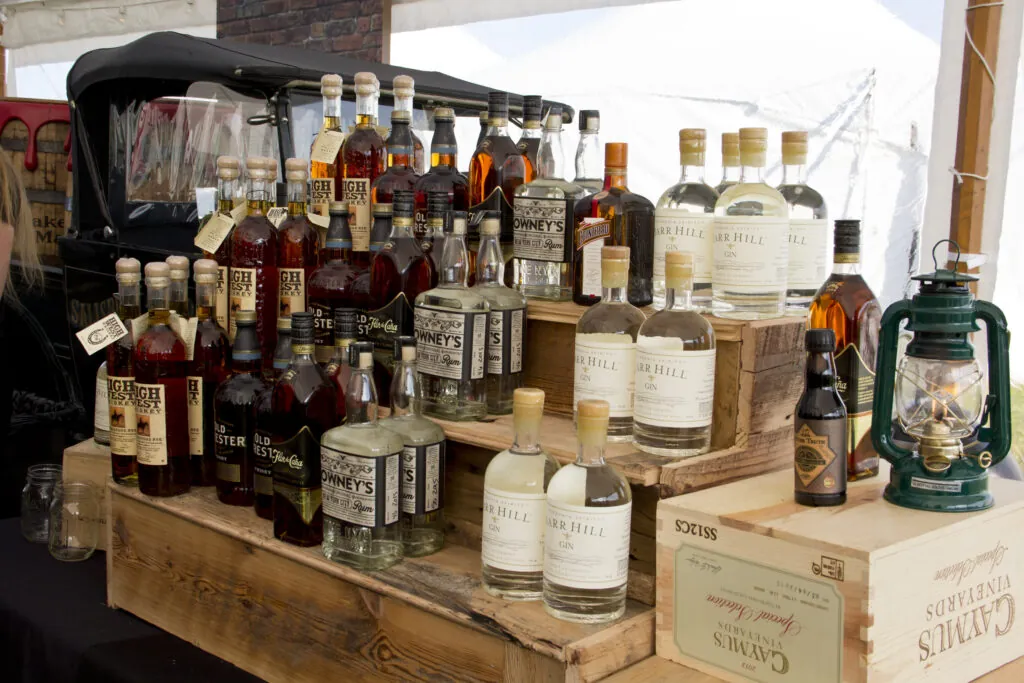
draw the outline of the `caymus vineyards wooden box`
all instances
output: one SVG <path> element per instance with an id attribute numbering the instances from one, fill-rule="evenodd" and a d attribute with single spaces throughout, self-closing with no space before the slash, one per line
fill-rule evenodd
<path id="1" fill-rule="evenodd" d="M 779 472 L 661 501 L 657 517 L 657 654 L 726 680 L 799 683 L 936 681 L 958 683 L 974 679 L 1024 655 L 1024 626 L 1017 624 L 1016 601 L 1024 587 L 1024 483 L 993 478 L 989 481 L 997 503 L 991 510 L 965 514 L 926 512 L 900 508 L 883 500 L 881 494 L 888 477 L 884 470 L 880 477 L 850 484 L 846 505 L 826 508 L 802 507 L 793 501 L 793 473 Z"/>

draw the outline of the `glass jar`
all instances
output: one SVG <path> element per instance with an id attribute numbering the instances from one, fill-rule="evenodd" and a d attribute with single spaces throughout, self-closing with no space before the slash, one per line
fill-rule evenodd
<path id="1" fill-rule="evenodd" d="M 69 562 L 85 560 L 92 556 L 97 546 L 100 532 L 101 518 L 99 492 L 94 485 L 84 482 L 60 482 L 54 487 L 49 516 L 49 553 L 56 559 Z"/>
<path id="2" fill-rule="evenodd" d="M 22 491 L 21 506 L 21 525 L 22 535 L 29 541 L 35 543 L 44 543 L 48 542 L 49 518 L 49 510 L 55 484 L 62 479 L 62 466 L 58 464 L 39 464 L 28 467 L 26 484 Z"/>

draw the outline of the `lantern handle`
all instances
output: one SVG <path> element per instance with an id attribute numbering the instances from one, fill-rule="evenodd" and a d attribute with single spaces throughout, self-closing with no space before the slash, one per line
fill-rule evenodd
<path id="1" fill-rule="evenodd" d="M 977 440 L 988 444 L 986 449 L 991 455 L 993 465 L 999 462 L 1009 453 L 1012 432 L 1010 407 L 1009 336 L 1006 318 L 997 306 L 985 301 L 975 301 L 975 318 L 985 321 L 988 345 L 988 375 L 989 395 L 986 400 L 985 412 L 977 436 Z"/>
<path id="2" fill-rule="evenodd" d="M 913 456 L 911 451 L 898 445 L 892 437 L 892 412 L 895 389 L 893 384 L 885 385 L 890 381 L 898 381 L 896 373 L 897 347 L 901 321 L 910 317 L 911 301 L 902 300 L 894 303 L 885 310 L 881 320 L 875 371 L 875 383 L 872 412 L 871 433 L 872 444 L 879 455 L 895 465 L 904 460 Z"/>
<path id="3" fill-rule="evenodd" d="M 940 245 L 947 243 L 956 248 L 956 257 L 952 269 L 953 272 L 957 272 L 961 257 L 961 249 L 959 245 L 956 241 L 947 238 L 940 240 L 933 246 L 932 255 L 935 272 L 941 270 L 938 263 L 936 252 Z M 947 263 L 949 260 L 947 254 Z"/>

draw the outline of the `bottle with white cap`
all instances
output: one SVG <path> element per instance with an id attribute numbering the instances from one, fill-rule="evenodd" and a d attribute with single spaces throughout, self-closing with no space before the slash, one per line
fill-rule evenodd
<path id="1" fill-rule="evenodd" d="M 413 126 L 415 116 L 413 107 L 415 94 L 415 82 L 412 76 L 406 75 L 400 75 L 393 78 L 392 87 L 394 98 L 394 111 L 400 111 L 407 112 L 409 116 L 409 124 L 413 147 L 412 162 L 408 165 L 418 174 L 423 174 L 426 170 L 424 147 L 423 143 Z M 390 134 L 387 141 L 390 149 L 391 136 Z"/>
<path id="2" fill-rule="evenodd" d="M 135 404 L 135 379 L 134 344 L 137 339 L 131 322 L 142 314 L 140 301 L 141 263 L 135 258 L 120 258 L 115 265 L 116 278 L 118 283 L 118 314 L 129 333 L 106 347 L 107 386 L 112 474 L 114 481 L 121 484 L 137 484 L 137 422 Z"/>
<path id="3" fill-rule="evenodd" d="M 343 79 L 338 74 L 325 74 L 321 79 L 321 91 L 323 99 L 323 120 L 321 128 L 313 144 L 314 156 L 316 150 L 322 148 L 329 151 L 334 145 L 338 146 L 333 159 L 329 161 L 321 161 L 315 158 L 311 160 L 311 187 L 310 210 L 327 218 L 330 202 L 341 199 L 341 181 L 343 174 L 343 165 L 341 153 L 341 143 L 345 137 L 342 116 L 342 105 Z"/>
<path id="4" fill-rule="evenodd" d="M 777 189 L 788 203 L 790 218 L 787 308 L 794 314 L 805 314 L 818 290 L 831 274 L 830 243 L 831 232 L 828 223 L 827 203 L 819 192 L 807 184 L 807 141 L 808 135 L 806 131 L 787 131 L 782 133 L 783 180 Z"/>
<path id="5" fill-rule="evenodd" d="M 177 255 L 173 255 L 166 258 L 166 262 L 170 269 L 171 286 L 170 293 L 170 309 L 184 319 L 189 317 L 188 283 L 190 264 L 188 257 Z"/>
<path id="6" fill-rule="evenodd" d="M 217 322 L 214 316 L 214 306 L 218 276 L 218 264 L 214 260 L 203 259 L 196 261 L 194 268 L 197 319 L 193 357 L 189 364 L 187 389 L 189 432 L 189 444 L 192 467 L 192 486 L 213 486 L 216 480 L 215 442 L 213 425 L 214 395 L 218 386 L 229 376 L 231 368 L 231 348 L 226 331 Z"/>
<path id="7" fill-rule="evenodd" d="M 379 87 L 377 77 L 371 72 L 360 72 L 355 75 L 356 105 L 356 127 L 345 140 L 342 149 L 344 179 L 340 199 L 349 205 L 350 217 L 349 221 L 354 243 L 368 240 L 372 222 L 371 201 L 371 187 L 374 181 L 387 170 L 387 147 L 377 128 Z"/>
<path id="8" fill-rule="evenodd" d="M 575 183 L 585 188 L 588 193 L 598 192 L 603 189 L 603 155 L 599 137 L 600 123 L 600 114 L 598 110 L 582 110 L 579 114 L 579 127 L 580 135 L 575 157 Z"/>
<path id="9" fill-rule="evenodd" d="M 278 317 L 290 318 L 293 313 L 307 310 L 308 281 L 318 264 L 320 235 L 307 216 L 307 190 L 309 174 L 305 159 L 291 158 L 285 161 L 287 187 L 288 215 L 278 227 L 278 250 L 279 296 Z"/>

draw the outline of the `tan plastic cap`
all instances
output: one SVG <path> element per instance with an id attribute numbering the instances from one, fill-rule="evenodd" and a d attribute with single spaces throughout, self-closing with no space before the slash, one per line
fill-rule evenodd
<path id="1" fill-rule="evenodd" d="M 277 330 L 282 331 L 286 330 L 290 332 L 291 328 L 291 317 L 278 317 L 277 324 Z"/>
<path id="2" fill-rule="evenodd" d="M 691 128 L 684 128 L 679 131 L 679 143 L 680 161 L 681 165 L 696 166 L 703 166 L 705 159 L 706 133 L 705 129 Z"/>
<path id="3" fill-rule="evenodd" d="M 256 322 L 256 312 L 253 310 L 238 310 L 232 312 L 232 318 L 237 322 Z"/>
<path id="4" fill-rule="evenodd" d="M 761 167 L 765 166 L 765 162 L 767 147 L 767 129 L 763 128 L 740 128 L 740 151 L 741 163 L 746 166 Z"/>
<path id="5" fill-rule="evenodd" d="M 605 144 L 605 168 L 625 169 L 628 165 L 628 144 L 621 142 L 610 142 Z"/>
<path id="6" fill-rule="evenodd" d="M 694 269 L 694 257 L 692 253 L 681 251 L 668 251 L 666 254 L 666 283 L 669 288 L 677 290 L 686 289 L 692 289 L 692 284 Z"/>
<path id="7" fill-rule="evenodd" d="M 355 75 L 355 88 L 357 95 L 361 95 L 365 96 L 378 94 L 378 82 L 376 76 L 370 72 L 360 72 Z"/>
<path id="8" fill-rule="evenodd" d="M 455 114 L 453 109 L 449 107 L 439 107 L 434 110 L 434 120 L 455 120 Z"/>
<path id="9" fill-rule="evenodd" d="M 119 274 L 139 274 L 141 271 L 141 264 L 138 259 L 126 257 L 123 257 L 118 259 L 115 265 L 115 271 Z"/>
<path id="10" fill-rule="evenodd" d="M 196 261 L 193 267 L 194 279 L 196 283 L 216 283 L 219 276 L 219 264 L 215 261 L 211 259 L 201 259 Z"/>
<path id="11" fill-rule="evenodd" d="M 606 443 L 610 406 L 605 400 L 580 400 L 577 405 L 577 436 L 580 443 L 586 446 L 601 446 Z"/>
<path id="12" fill-rule="evenodd" d="M 626 288 L 628 283 L 629 261 L 630 248 L 623 246 L 606 246 L 601 248 L 601 257 L 602 263 L 601 274 L 602 286 L 608 288 Z"/>
<path id="13" fill-rule="evenodd" d="M 722 148 L 723 166 L 740 166 L 740 156 L 739 133 L 728 132 L 722 134 Z"/>
<path id="14" fill-rule="evenodd" d="M 479 231 L 481 235 L 491 236 L 500 235 L 501 226 L 500 219 L 496 218 L 486 218 L 481 223 Z"/>
<path id="15" fill-rule="evenodd" d="M 270 173 L 272 177 L 276 178 L 278 169 L 278 163 L 276 159 L 272 157 L 266 157 L 267 168 Z"/>
<path id="16" fill-rule="evenodd" d="M 405 122 L 407 123 L 411 121 L 411 116 L 410 112 L 403 110 L 392 110 L 390 118 L 392 122 Z"/>
<path id="17" fill-rule="evenodd" d="M 514 420 L 518 427 L 524 427 L 523 420 L 534 421 L 534 426 L 539 428 L 539 423 L 543 413 L 545 394 L 543 390 L 535 388 L 519 388 L 514 390 L 513 399 Z"/>
<path id="18" fill-rule="evenodd" d="M 291 181 L 304 181 L 308 179 L 309 175 L 308 168 L 306 160 L 298 158 L 290 158 L 285 161 L 286 176 L 286 180 Z"/>
<path id="19" fill-rule="evenodd" d="M 801 165 L 806 164 L 808 147 L 807 143 L 808 139 L 808 135 L 807 131 L 787 131 L 782 133 L 782 156 L 783 164 L 788 165 Z"/>
<path id="20" fill-rule="evenodd" d="M 240 176 L 240 163 L 238 157 L 228 156 L 220 156 L 217 160 L 217 174 L 219 178 L 227 180 L 236 179 Z"/>
<path id="21" fill-rule="evenodd" d="M 154 261 L 146 264 L 144 270 L 147 281 L 169 280 L 170 274 L 170 268 L 166 262 L 162 261 Z"/>
<path id="22" fill-rule="evenodd" d="M 332 97 L 340 97 L 342 94 L 343 80 L 341 76 L 337 74 L 325 74 L 321 79 L 321 92 L 323 96 Z"/>
<path id="23" fill-rule="evenodd" d="M 393 78 L 392 86 L 396 96 L 403 97 L 410 97 L 414 96 L 415 82 L 412 76 L 406 75 L 400 75 Z"/>
<path id="24" fill-rule="evenodd" d="M 553 132 L 557 132 L 561 131 L 562 125 L 562 118 L 560 114 L 549 114 L 545 122 L 545 130 Z"/>
<path id="25" fill-rule="evenodd" d="M 166 258 L 166 262 L 170 269 L 170 275 L 172 279 L 183 280 L 187 280 L 189 275 L 189 268 L 190 264 L 188 258 L 180 255 L 173 255 Z"/>
<path id="26" fill-rule="evenodd" d="M 630 248 L 625 246 L 604 246 L 601 250 L 601 257 L 602 261 L 609 260 L 629 261 Z"/>
<path id="27" fill-rule="evenodd" d="M 577 416 L 583 418 L 601 418 L 608 419 L 610 411 L 610 406 L 607 401 L 596 399 L 586 399 L 578 402 L 577 409 Z"/>

